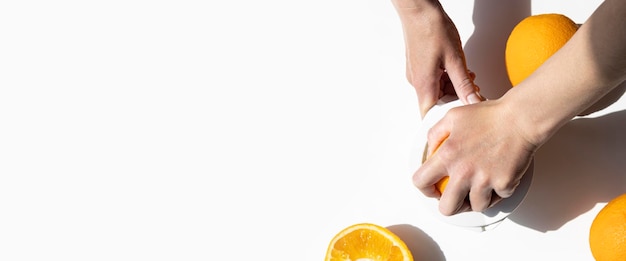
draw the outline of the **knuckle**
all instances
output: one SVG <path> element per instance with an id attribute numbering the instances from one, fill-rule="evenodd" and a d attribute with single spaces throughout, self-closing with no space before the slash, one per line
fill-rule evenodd
<path id="1" fill-rule="evenodd" d="M 456 121 L 457 119 L 461 117 L 460 115 L 462 111 L 462 108 L 460 107 L 454 107 L 447 111 L 445 115 L 445 118 L 449 118 L 452 122 Z"/>
<path id="2" fill-rule="evenodd" d="M 413 78 L 412 74 L 410 70 L 407 70 L 406 73 L 405 77 L 406 77 L 407 82 L 411 85 L 415 87 L 416 85 L 415 81 L 414 80 L 414 76 Z"/>
<path id="3" fill-rule="evenodd" d="M 470 197 L 471 202 L 472 210 L 477 211 L 483 211 L 488 207 L 490 202 L 490 198 L 482 192 L 488 191 L 491 193 L 490 179 L 488 175 L 482 172 L 478 172 L 472 176 L 472 189 Z"/>
<path id="4" fill-rule="evenodd" d="M 436 136 L 436 132 L 434 128 L 430 128 L 427 133 L 427 138 L 430 142 L 430 140 L 434 140 Z"/>
<path id="5" fill-rule="evenodd" d="M 475 89 L 473 81 L 469 78 L 465 78 L 458 84 L 460 85 L 455 87 L 459 90 L 468 91 L 474 91 Z"/>
<path id="6" fill-rule="evenodd" d="M 446 216 L 450 216 L 454 214 L 455 214 L 455 210 L 451 208 L 441 204 L 439 206 L 439 210 L 442 215 Z"/>
<path id="7" fill-rule="evenodd" d="M 421 77 L 419 77 L 417 72 L 408 64 L 405 72 L 405 76 L 408 83 L 415 87 L 419 86 L 419 81 Z"/>
<path id="8" fill-rule="evenodd" d="M 472 180 L 476 175 L 473 170 L 473 165 L 471 162 L 463 161 L 459 161 L 455 163 L 454 168 L 454 173 L 457 177 L 458 179 L 463 180 Z"/>
<path id="9" fill-rule="evenodd" d="M 431 186 L 431 187 L 424 189 L 420 189 L 421 193 L 428 197 L 435 198 L 439 197 L 439 193 Z"/>
<path id="10" fill-rule="evenodd" d="M 425 81 L 430 78 L 428 75 L 424 75 L 418 71 L 415 70 L 411 68 L 407 68 L 406 70 L 406 74 L 405 76 L 409 84 L 416 88 L 418 88 L 425 85 Z"/>
<path id="11" fill-rule="evenodd" d="M 511 197 L 514 191 L 517 186 L 517 183 L 512 181 L 506 181 L 496 182 L 493 187 L 494 190 L 500 197 L 505 198 Z"/>
<path id="12" fill-rule="evenodd" d="M 474 180 L 474 185 L 475 189 L 483 190 L 489 187 L 490 185 L 490 180 L 488 176 L 486 175 L 475 175 Z"/>
<path id="13" fill-rule="evenodd" d="M 425 190 L 430 185 L 427 185 L 427 183 L 424 178 L 424 175 L 418 171 L 413 176 L 413 185 L 417 188 L 421 190 Z"/>
<path id="14" fill-rule="evenodd" d="M 434 128 L 429 129 L 427 133 L 427 140 L 431 142 L 439 142 L 439 131 L 435 128 L 437 127 L 432 127 Z M 444 145 L 442 144 L 429 144 L 429 146 L 433 146 L 433 150 L 434 149 L 437 147 L 441 147 Z"/>
<path id="15" fill-rule="evenodd" d="M 439 195 L 433 185 L 429 185 L 422 177 L 423 176 L 416 173 L 413 177 L 413 185 L 423 194 L 428 197 L 435 197 L 439 196 Z"/>

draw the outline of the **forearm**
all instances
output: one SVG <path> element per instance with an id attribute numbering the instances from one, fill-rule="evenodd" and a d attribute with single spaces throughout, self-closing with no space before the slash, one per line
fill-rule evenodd
<path id="1" fill-rule="evenodd" d="M 391 0 L 391 1 L 396 9 L 400 13 L 401 17 L 403 12 L 419 11 L 426 7 L 434 6 L 438 6 L 440 5 L 438 0 Z"/>
<path id="2" fill-rule="evenodd" d="M 445 14 L 439 2 L 431 0 L 391 0 L 397 12 L 401 22 L 404 34 L 405 45 L 407 48 L 407 52 L 411 50 L 414 47 L 423 47 L 419 44 L 424 38 L 439 34 L 444 30 L 437 25 L 444 24 L 444 19 L 446 18 L 441 15 Z M 411 54 L 407 53 L 407 58 L 412 58 Z M 439 39 L 440 41 L 444 41 L 446 39 Z"/>
<path id="3" fill-rule="evenodd" d="M 565 45 L 524 81 L 504 95 L 502 99 L 507 106 L 509 115 L 515 115 L 515 122 L 520 130 L 524 130 L 524 136 L 532 143 L 538 146 L 542 144 L 564 124 L 598 100 L 626 79 L 626 32 L 622 29 L 626 27 L 626 1 L 607 0 L 597 9 L 566 45 Z"/>

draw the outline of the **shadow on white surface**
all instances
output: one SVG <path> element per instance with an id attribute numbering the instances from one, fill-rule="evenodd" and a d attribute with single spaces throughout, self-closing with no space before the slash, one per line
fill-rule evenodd
<path id="1" fill-rule="evenodd" d="M 513 214 L 509 216 L 511 220 L 521 225 L 543 232 L 559 229 L 566 223 L 591 209 L 598 203 L 605 203 L 626 191 L 626 111 L 619 111 L 594 118 L 578 118 L 567 124 L 558 132 L 537 153 L 535 159 L 535 169 L 533 182 L 525 200 Z"/>
<path id="2" fill-rule="evenodd" d="M 475 83 L 481 88 L 481 95 L 489 99 L 495 99 L 500 97 L 512 87 L 507 75 L 504 56 L 505 52 L 506 42 L 510 33 L 517 23 L 531 14 L 531 0 L 511 1 L 489 0 L 475 0 L 472 18 L 474 25 L 474 31 L 464 46 L 464 50 L 466 57 L 469 70 L 475 72 L 477 76 Z"/>
<path id="3" fill-rule="evenodd" d="M 406 243 L 412 254 L 415 261 L 416 260 L 443 261 L 446 259 L 438 244 L 428 235 L 420 229 L 414 226 L 407 224 L 399 224 L 386 227 L 399 237 Z"/>

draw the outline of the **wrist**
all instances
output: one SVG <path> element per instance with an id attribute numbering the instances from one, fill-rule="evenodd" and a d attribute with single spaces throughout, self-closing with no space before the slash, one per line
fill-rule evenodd
<path id="1" fill-rule="evenodd" d="M 571 117 L 562 115 L 558 112 L 551 112 L 549 106 L 542 106 L 550 100 L 544 100 L 545 97 L 538 97 L 529 93 L 528 91 L 523 89 L 523 85 L 512 89 L 499 99 L 502 102 L 505 119 L 508 119 L 517 131 L 519 135 L 535 148 L 538 148 L 548 141 L 553 134 L 564 124 L 571 119 Z"/>

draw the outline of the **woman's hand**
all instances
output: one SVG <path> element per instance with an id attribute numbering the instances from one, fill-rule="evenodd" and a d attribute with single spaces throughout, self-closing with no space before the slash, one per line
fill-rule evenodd
<path id="1" fill-rule="evenodd" d="M 406 75 L 408 80 L 416 90 L 419 102 L 420 111 L 422 116 L 436 103 L 439 98 L 447 94 L 456 94 L 465 105 L 479 102 L 483 99 L 478 92 L 478 88 L 473 82 L 475 75 L 468 70 L 466 64 L 461 42 L 457 29 L 445 12 L 438 1 L 426 0 L 392 0 L 400 18 L 403 27 L 406 52 Z"/>
<path id="2" fill-rule="evenodd" d="M 413 177 L 414 184 L 421 192 L 430 197 L 440 198 L 439 209 L 442 214 L 451 215 L 469 210 L 482 211 L 496 203 L 500 200 L 511 196 L 529 165 L 538 146 L 529 142 L 523 129 L 518 128 L 514 121 L 516 112 L 506 106 L 510 106 L 498 100 L 491 100 L 468 106 L 462 106 L 451 109 L 442 119 L 431 128 L 428 134 L 428 159 L 417 171 Z M 434 185 L 445 176 L 449 176 L 449 181 L 442 195 L 438 192 Z M 436 154 L 432 152 L 438 147 Z"/>

